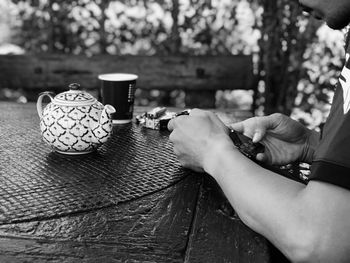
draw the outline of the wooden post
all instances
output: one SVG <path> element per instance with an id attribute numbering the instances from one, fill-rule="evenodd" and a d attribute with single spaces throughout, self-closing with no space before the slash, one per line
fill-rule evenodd
<path id="1" fill-rule="evenodd" d="M 103 0 L 98 4 L 101 10 L 101 16 L 98 20 L 99 26 L 99 38 L 100 36 L 99 42 L 100 50 L 100 54 L 107 54 L 107 45 L 108 45 L 106 37 L 105 24 L 107 17 L 105 12 L 109 5 L 110 1 L 111 0 Z"/>

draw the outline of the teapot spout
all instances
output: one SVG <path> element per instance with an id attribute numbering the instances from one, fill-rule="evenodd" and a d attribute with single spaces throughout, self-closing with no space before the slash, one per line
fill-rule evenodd
<path id="1" fill-rule="evenodd" d="M 114 107 L 112 105 L 106 104 L 104 107 L 104 108 L 101 114 L 100 120 L 100 124 L 102 124 L 102 123 L 112 119 L 111 113 L 112 114 L 116 112 L 116 111 Z"/>
<path id="2" fill-rule="evenodd" d="M 93 137 L 93 141 L 97 143 L 103 143 L 107 141 L 109 137 L 112 132 L 113 127 L 112 124 L 112 117 L 111 115 L 116 111 L 114 107 L 110 105 L 106 104 L 108 105 L 105 105 L 100 116 L 99 122 L 96 127 L 92 130 L 94 136 Z"/>

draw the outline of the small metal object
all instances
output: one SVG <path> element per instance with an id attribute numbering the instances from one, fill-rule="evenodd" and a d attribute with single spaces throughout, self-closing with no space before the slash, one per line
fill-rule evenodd
<path id="1" fill-rule="evenodd" d="M 168 112 L 166 107 L 157 107 L 143 114 L 136 116 L 136 123 L 145 127 L 148 128 L 156 130 L 168 130 L 167 126 L 170 120 L 176 117 L 184 115 L 189 115 L 190 111 L 189 109 L 180 112 L 174 113 L 176 112 Z"/>
<path id="2" fill-rule="evenodd" d="M 157 107 L 155 108 L 150 111 L 146 113 L 146 117 L 152 119 L 156 119 L 160 117 L 165 114 L 166 110 L 167 110 L 166 107 Z"/>
<path id="3" fill-rule="evenodd" d="M 145 118 L 147 113 L 146 112 L 140 115 L 138 115 L 134 118 L 136 119 L 136 124 L 144 124 L 145 122 Z"/>
<path id="4" fill-rule="evenodd" d="M 176 117 L 184 115 L 189 115 L 191 110 L 189 109 L 182 111 L 175 114 L 175 118 Z"/>
<path id="5" fill-rule="evenodd" d="M 68 84 L 70 85 L 68 86 L 70 90 L 79 90 L 80 88 L 80 84 L 76 83 L 70 83 L 72 84 Z"/>

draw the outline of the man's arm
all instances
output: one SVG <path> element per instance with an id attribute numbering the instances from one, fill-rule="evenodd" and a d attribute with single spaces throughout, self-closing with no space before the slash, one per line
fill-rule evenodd
<path id="1" fill-rule="evenodd" d="M 314 153 L 319 143 L 319 133 L 311 130 L 307 128 L 298 122 L 282 114 L 277 113 L 262 117 L 254 117 L 241 122 L 235 123 L 231 125 L 231 128 L 253 139 L 253 142 L 260 142 L 265 145 L 265 153 L 259 153 L 256 158 L 260 161 L 270 164 L 277 165 L 283 165 L 291 163 L 295 161 L 300 161 L 310 163 L 312 162 Z"/>
<path id="2" fill-rule="evenodd" d="M 310 130 L 310 134 L 307 138 L 307 140 L 305 144 L 301 158 L 302 163 L 303 162 L 310 163 L 313 161 L 315 152 L 318 145 L 320 141 L 320 133 L 313 130 Z"/>
<path id="3" fill-rule="evenodd" d="M 251 161 L 237 151 L 232 147 L 215 142 L 212 146 L 210 151 L 205 158 L 204 170 L 214 177 L 244 223 L 267 238 L 288 257 L 294 262 L 348 262 L 350 258 L 350 191 L 322 182 L 312 181 L 306 186 L 280 176 L 262 168 Z"/>
<path id="4" fill-rule="evenodd" d="M 214 177 L 241 218 L 248 226 L 266 237 L 288 257 L 295 262 L 349 262 L 350 254 L 350 191 L 320 181 L 312 181 L 306 186 L 264 169 L 241 154 L 233 145 L 228 135 L 228 129 L 213 113 L 197 110 L 192 110 L 189 116 L 180 116 L 170 121 L 168 127 L 171 132 L 170 139 L 174 145 L 174 152 L 183 166 L 197 171 L 205 171 Z M 306 140 L 310 135 L 310 130 L 281 114 L 275 114 L 265 117 L 255 118 L 239 123 L 233 127 L 253 139 L 257 132 L 265 145 L 266 161 L 277 164 L 300 160 L 306 144 L 317 145 L 318 134 L 312 135 L 316 143 L 311 143 Z"/>

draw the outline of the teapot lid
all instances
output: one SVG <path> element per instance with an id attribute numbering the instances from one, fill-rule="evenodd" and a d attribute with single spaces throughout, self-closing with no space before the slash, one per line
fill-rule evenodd
<path id="1" fill-rule="evenodd" d="M 91 105 L 95 103 L 97 100 L 90 94 L 86 92 L 79 90 L 80 86 L 81 85 L 77 83 L 73 83 L 68 86 L 70 90 L 59 94 L 55 96 L 54 101 L 54 103 L 62 105 L 71 106 Z"/>

